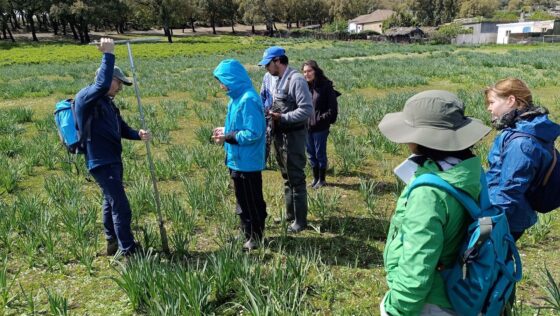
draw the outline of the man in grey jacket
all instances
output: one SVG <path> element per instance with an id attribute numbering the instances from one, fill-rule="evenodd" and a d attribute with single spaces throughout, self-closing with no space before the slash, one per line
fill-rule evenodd
<path id="1" fill-rule="evenodd" d="M 313 112 L 312 99 L 308 85 L 303 76 L 296 70 L 288 66 L 288 59 L 282 47 L 274 46 L 265 50 L 263 59 L 259 62 L 259 66 L 264 66 L 270 75 L 279 77 L 271 86 L 273 101 L 267 113 L 273 123 L 272 132 L 272 137 L 277 160 L 284 180 L 286 212 L 286 219 L 293 222 L 288 228 L 289 232 L 298 233 L 307 227 L 307 194 L 304 169 L 306 162 L 305 152 L 307 129 L 307 120 Z"/>

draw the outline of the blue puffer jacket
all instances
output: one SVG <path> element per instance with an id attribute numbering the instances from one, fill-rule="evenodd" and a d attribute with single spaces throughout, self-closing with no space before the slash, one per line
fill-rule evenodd
<path id="1" fill-rule="evenodd" d="M 265 166 L 265 120 L 261 98 L 254 88 L 246 70 L 237 60 L 229 59 L 221 62 L 214 71 L 214 76 L 229 89 L 227 93 L 230 98 L 224 129 L 226 136 L 225 150 L 226 154 L 226 164 L 230 169 L 247 172 L 262 171 Z"/>
<path id="2" fill-rule="evenodd" d="M 517 122 L 514 128 L 506 128 L 497 136 L 488 156 L 489 168 L 486 174 L 491 202 L 507 214 L 511 232 L 520 233 L 535 224 L 537 220 L 537 215 L 530 205 L 525 196 L 534 179 L 541 179 L 548 169 L 552 161 L 552 153 L 544 146 L 553 142 L 560 134 L 560 125 L 550 121 L 546 115 L 540 115 L 528 120 L 521 120 Z M 522 132 L 532 135 L 540 141 L 527 137 L 519 137 L 508 140 L 516 132 Z"/>

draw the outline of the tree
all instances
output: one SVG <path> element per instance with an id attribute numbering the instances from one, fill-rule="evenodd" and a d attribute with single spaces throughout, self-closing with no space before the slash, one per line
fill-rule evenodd
<path id="1" fill-rule="evenodd" d="M 452 39 L 456 37 L 460 34 L 467 34 L 472 33 L 472 29 L 465 29 L 460 25 L 455 23 L 452 23 L 441 26 L 437 31 L 432 37 L 433 41 L 438 44 L 445 44 L 450 43 Z"/>
<path id="2" fill-rule="evenodd" d="M 265 19 L 263 9 L 264 8 L 260 5 L 264 2 L 261 0 L 239 0 L 239 9 L 242 21 L 246 24 L 251 25 L 252 29 L 252 33 L 255 34 L 255 24 L 257 23 L 264 22 Z"/>
<path id="3" fill-rule="evenodd" d="M 237 1 L 231 0 L 222 0 L 221 6 L 222 16 L 226 19 L 231 23 L 232 33 L 236 34 L 235 33 L 234 25 L 235 25 L 239 8 L 239 5 Z"/>
<path id="4" fill-rule="evenodd" d="M 183 19 L 182 12 L 184 12 L 187 3 L 183 0 L 136 0 L 137 4 L 145 10 L 144 12 L 152 15 L 153 20 L 157 21 L 164 30 L 164 35 L 167 36 L 169 44 L 173 42 L 172 35 L 173 37 L 172 25 L 179 23 Z"/>
<path id="5" fill-rule="evenodd" d="M 535 21 L 554 20 L 556 19 L 556 17 L 548 12 L 543 10 L 538 10 L 534 12 L 528 17 L 528 20 Z"/>
<path id="6" fill-rule="evenodd" d="M 523 1 L 521 0 L 510 0 L 507 5 L 507 10 L 510 11 L 515 11 L 520 9 L 523 3 Z"/>
<path id="7" fill-rule="evenodd" d="M 196 32 L 195 27 L 195 23 L 197 19 L 200 14 L 198 4 L 196 0 L 183 0 L 181 6 L 178 11 L 178 14 L 181 21 L 185 20 L 190 22 L 190 25 L 193 33 L 195 33 Z"/>
<path id="8" fill-rule="evenodd" d="M 11 41 L 15 43 L 15 40 L 11 31 L 8 25 L 8 20 L 10 17 L 10 12 L 11 8 L 9 5 L 8 0 L 0 0 L 0 21 L 4 40 L 8 38 L 7 33 L 9 36 Z"/>
<path id="9" fill-rule="evenodd" d="M 122 0 L 116 0 L 114 1 L 109 1 L 103 6 L 99 6 L 96 8 L 99 13 L 100 17 L 104 17 L 103 21 L 106 26 L 114 26 L 117 32 L 118 33 L 123 34 L 125 31 L 126 23 L 129 21 L 131 13 L 131 9 L 127 2 Z"/>
<path id="10" fill-rule="evenodd" d="M 154 26 L 158 24 L 158 16 L 154 15 L 154 7 L 144 2 L 140 2 L 137 0 L 125 0 L 126 4 L 129 8 L 130 12 L 129 22 L 132 28 L 140 30 L 148 30 Z"/>
<path id="11" fill-rule="evenodd" d="M 51 18 L 57 20 L 62 28 L 63 35 L 66 35 L 66 24 L 68 24 L 73 34 L 74 39 L 77 40 L 79 39 L 78 33 L 75 26 L 76 22 L 75 17 L 71 11 L 71 5 L 73 4 L 73 0 L 58 0 L 53 2 L 50 9 L 50 14 Z"/>
<path id="12" fill-rule="evenodd" d="M 518 21 L 519 17 L 519 13 L 512 11 L 496 11 L 491 19 L 492 21 L 503 22 L 514 22 Z"/>
<path id="13" fill-rule="evenodd" d="M 367 12 L 369 8 L 367 8 L 359 3 L 364 1 L 354 0 L 330 0 L 329 7 L 330 7 L 329 14 L 332 19 L 340 19 L 347 20 L 352 19 L 360 15 L 366 14 L 371 12 Z"/>
<path id="14" fill-rule="evenodd" d="M 467 18 L 475 17 L 479 16 L 483 16 L 490 19 L 498 8 L 500 4 L 499 0 L 464 0 L 461 4 L 459 15 L 460 17 Z"/>
<path id="15" fill-rule="evenodd" d="M 39 12 L 44 11 L 44 9 L 50 7 L 48 0 L 11 0 L 12 3 L 15 9 L 18 9 L 22 14 L 22 18 L 24 15 L 29 25 L 32 35 L 33 41 L 38 41 L 36 34 L 35 23 L 34 16 Z"/>
<path id="16" fill-rule="evenodd" d="M 412 3 L 411 8 L 415 15 L 417 22 L 421 25 L 438 25 L 449 22 L 456 18 L 458 11 L 458 0 L 413 0 Z"/>
<path id="17" fill-rule="evenodd" d="M 329 9 L 326 1 L 324 0 L 308 0 L 308 4 L 311 9 L 312 7 L 312 10 L 305 10 L 308 14 L 308 19 L 314 22 L 318 22 L 321 27 L 328 18 L 329 13 Z"/>
<path id="18" fill-rule="evenodd" d="M 382 29 L 384 31 L 393 27 L 406 27 L 417 26 L 417 23 L 414 17 L 411 13 L 407 11 L 403 8 L 399 8 L 391 17 L 383 22 Z"/>
<path id="19" fill-rule="evenodd" d="M 280 21 L 283 14 L 284 9 L 283 4 L 283 0 L 264 0 L 263 11 L 265 18 L 265 22 L 267 26 L 267 30 L 269 31 L 269 35 L 272 37 L 274 33 L 274 30 L 278 30 L 275 25 L 275 21 Z"/>
<path id="20" fill-rule="evenodd" d="M 213 34 L 216 34 L 216 30 L 215 28 L 217 20 L 220 18 L 221 9 L 220 4 L 221 6 L 220 0 L 200 0 L 198 2 L 202 17 L 206 19 L 210 22 L 213 32 Z"/>
<path id="21" fill-rule="evenodd" d="M 91 42 L 89 35 L 89 19 L 94 17 L 94 7 L 90 5 L 82 0 L 76 0 L 70 7 L 70 11 L 74 18 L 74 20 L 77 26 L 77 30 L 80 42 L 83 44 Z"/>

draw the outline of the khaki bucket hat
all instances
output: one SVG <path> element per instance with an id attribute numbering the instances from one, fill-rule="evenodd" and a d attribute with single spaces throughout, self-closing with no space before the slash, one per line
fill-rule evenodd
<path id="1" fill-rule="evenodd" d="M 491 128 L 485 125 L 478 119 L 466 117 L 464 113 L 464 104 L 456 95 L 450 92 L 441 90 L 429 90 L 417 94 L 408 99 L 405 104 L 402 112 L 386 114 L 379 124 L 380 131 L 390 140 L 397 143 L 415 143 L 431 149 L 446 151 L 458 151 L 471 147 L 491 131 Z"/>

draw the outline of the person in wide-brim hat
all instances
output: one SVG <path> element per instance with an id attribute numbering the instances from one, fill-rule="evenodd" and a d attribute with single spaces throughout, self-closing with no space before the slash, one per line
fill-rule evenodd
<path id="1" fill-rule="evenodd" d="M 379 125 L 380 131 L 390 140 L 397 143 L 413 143 L 437 150 L 448 151 L 458 151 L 472 146 L 490 132 L 491 128 L 486 126 L 478 119 L 466 117 L 464 113 L 464 105 L 454 93 L 438 90 L 429 90 L 417 94 L 406 101 L 403 111 L 399 112 L 386 114 Z"/>
<path id="2" fill-rule="evenodd" d="M 449 301 L 444 281 L 437 267 L 451 265 L 457 258 L 469 224 L 472 220 L 462 205 L 447 192 L 439 188 L 427 186 L 420 186 L 409 192 L 406 187 L 399 198 L 391 221 L 384 252 L 384 265 L 387 275 L 388 290 L 380 303 L 380 312 L 382 316 L 390 315 L 451 316 L 458 315 Z M 446 91 L 432 90 L 418 93 L 406 101 L 402 112 L 386 114 L 379 126 L 380 131 L 390 140 L 399 143 L 406 143 L 413 155 L 407 159 L 406 166 L 417 166 L 410 178 L 400 172 L 396 172 L 402 180 L 408 183 L 423 174 L 434 174 L 477 201 L 483 189 L 481 182 L 481 159 L 473 154 L 471 147 L 490 132 L 490 128 L 477 119 L 466 117 L 463 102 L 454 94 Z"/>

